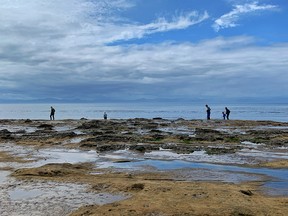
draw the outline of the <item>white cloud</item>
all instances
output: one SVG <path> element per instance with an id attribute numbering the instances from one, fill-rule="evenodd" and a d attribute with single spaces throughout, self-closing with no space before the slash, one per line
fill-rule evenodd
<path id="1" fill-rule="evenodd" d="M 176 17 L 170 21 L 163 17 L 149 23 L 145 24 L 134 23 L 117 16 L 117 12 L 123 10 L 133 7 L 130 0 L 113 0 L 109 1 L 103 0 L 94 1 L 84 0 L 51 0 L 47 1 L 29 0 L 25 1 L 7 0 L 2 0 L 0 7 L 1 16 L 0 19 L 1 24 L 0 28 L 1 34 L 0 38 L 1 40 L 0 45 L 6 44 L 6 48 L 12 49 L 8 45 L 19 47 L 19 44 L 25 41 L 27 50 L 28 46 L 30 50 L 47 47 L 54 48 L 68 48 L 79 46 L 101 45 L 105 43 L 111 43 L 121 40 L 128 40 L 136 38 L 141 38 L 147 35 L 159 32 L 165 32 L 177 29 L 184 29 L 201 22 L 209 17 L 207 13 L 199 14 L 196 12 L 192 12 Z"/>
<path id="2" fill-rule="evenodd" d="M 215 20 L 213 27 L 216 30 L 214 31 L 218 31 L 221 29 L 233 27 L 237 26 L 237 23 L 236 23 L 242 16 L 258 11 L 263 11 L 275 9 L 278 7 L 275 5 L 259 5 L 259 3 L 257 2 L 253 2 L 251 3 L 247 3 L 243 5 L 235 5 L 234 9 L 230 12 L 226 14 Z"/>
<path id="3" fill-rule="evenodd" d="M 161 32 L 165 32 L 169 31 L 174 30 L 184 29 L 204 21 L 209 17 L 207 12 L 200 14 L 194 11 L 186 14 L 181 15 L 177 17 L 174 17 L 172 21 L 168 21 L 165 17 L 158 18 L 157 20 L 147 24 L 127 23 L 115 23 L 107 22 L 100 25 L 89 25 L 89 31 L 91 35 L 97 35 L 97 38 L 93 41 L 99 43 L 111 43 L 119 41 L 124 40 L 138 39 L 148 35 Z"/>
<path id="4" fill-rule="evenodd" d="M 118 16 L 118 12 L 129 9 L 134 6 L 134 1 L 128 0 L 99 0 L 95 1 L 87 0 L 51 0 L 47 1 L 31 0 L 20 1 L 16 0 L 2 0 L 0 6 L 0 59 L 0 76 L 3 95 L 16 95 L 33 94 L 49 92 L 53 88 L 65 86 L 91 85 L 96 82 L 125 82 L 150 83 L 161 82 L 162 78 L 150 74 L 155 69 L 145 62 L 151 53 L 151 47 L 136 47 L 106 46 L 107 43 L 124 40 L 129 40 L 160 32 L 165 32 L 173 30 L 184 29 L 201 22 L 209 17 L 207 13 L 201 14 L 190 12 L 176 16 L 170 21 L 163 17 L 145 24 L 136 23 Z M 158 71 L 164 71 L 169 68 L 162 67 Z"/>
<path id="5" fill-rule="evenodd" d="M 1 64 L 0 72 L 1 80 L 5 80 L 2 87 L 6 84 L 6 89 L 25 89 L 32 95 L 39 94 L 43 91 L 55 91 L 61 95 L 69 95 L 90 97 L 85 89 L 89 89 L 89 94 L 95 94 L 100 93 L 107 88 L 113 91 L 106 90 L 105 94 L 133 95 L 131 91 L 138 91 L 143 94 L 170 95 L 182 93 L 183 96 L 188 95 L 223 94 L 223 87 L 236 90 L 232 95 L 258 94 L 268 89 L 273 94 L 278 85 L 273 88 L 266 88 L 273 83 L 288 79 L 286 71 L 288 67 L 288 43 L 280 46 L 255 46 L 253 38 L 247 37 L 236 37 L 234 38 L 217 38 L 196 43 L 185 43 L 179 44 L 171 43 L 116 46 L 102 46 L 84 47 L 80 49 L 61 50 L 55 52 L 47 51 L 34 56 L 25 60 L 11 63 Z M 142 89 L 141 85 L 150 85 L 147 89 Z"/>
<path id="6" fill-rule="evenodd" d="M 151 33 L 162 32 L 179 29 L 184 29 L 191 26 L 199 23 L 205 20 L 210 17 L 209 16 L 207 12 L 206 12 L 202 15 L 196 12 L 191 12 L 187 14 L 179 16 L 180 17 L 174 17 L 173 21 L 172 22 L 168 22 L 165 18 L 159 18 L 156 22 L 142 26 L 139 27 L 144 31 L 142 35 Z"/>
<path id="7" fill-rule="evenodd" d="M 130 22 L 124 22 L 121 18 L 117 16 L 117 11 L 127 9 L 134 6 L 130 0 L 112 0 L 108 1 L 104 0 L 93 1 L 87 0 L 51 0 L 47 1 L 29 0 L 22 1 L 14 0 L 2 0 L 0 7 L 0 56 L 4 63 L 14 63 L 19 65 L 26 64 L 30 67 L 33 65 L 38 67 L 40 73 L 40 69 L 63 62 L 67 64 L 77 62 L 79 52 L 84 62 L 98 59 L 99 51 L 105 51 L 109 55 L 119 48 L 105 47 L 105 43 L 111 43 L 121 40 L 128 40 L 159 32 L 164 32 L 176 29 L 183 29 L 200 22 L 204 20 L 208 17 L 207 12 L 202 15 L 195 12 L 192 12 L 176 17 L 170 22 L 163 18 L 147 24 L 138 24 Z M 55 69 L 61 70 L 60 66 Z M 80 70 L 85 70 L 86 66 Z"/>
<path id="8" fill-rule="evenodd" d="M 205 94 L 206 90 L 214 88 L 214 93 L 220 91 L 223 83 L 232 86 L 238 86 L 240 81 L 249 83 L 250 79 L 268 78 L 268 80 L 287 80 L 286 71 L 288 67 L 288 43 L 281 46 L 255 46 L 251 37 L 217 38 L 195 43 L 170 43 L 164 41 L 158 44 L 152 44 L 110 45 L 114 42 L 144 37 L 152 34 L 174 30 L 184 29 L 202 22 L 208 18 L 208 13 L 190 12 L 176 16 L 171 20 L 163 17 L 149 23 L 142 24 L 122 19 L 117 15 L 119 10 L 125 10 L 133 7 L 133 1 L 123 0 L 98 1 L 78 0 L 51 0 L 47 1 L 31 0 L 20 1 L 12 0 L 1 0 L 0 11 L 0 70 L 1 92 L 5 97 L 15 95 L 19 98 L 40 98 L 44 96 L 75 97 L 81 98 L 82 96 L 94 98 L 95 94 L 102 93 L 120 96 L 133 95 L 134 91 L 141 95 L 152 95 L 156 94 L 162 95 L 183 93 L 188 95 L 195 94 Z M 258 4 L 243 11 L 260 10 Z"/>

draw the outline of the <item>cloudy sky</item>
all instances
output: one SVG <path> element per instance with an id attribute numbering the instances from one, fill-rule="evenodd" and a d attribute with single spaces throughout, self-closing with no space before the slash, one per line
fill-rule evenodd
<path id="1" fill-rule="evenodd" d="M 276 98 L 288 99 L 288 0 L 126 0 L 0 0 L 0 100 L 33 100 L 51 98 L 59 100 L 79 100 L 92 101 L 149 99 L 168 100 L 228 99 L 261 98 L 267 101 Z"/>

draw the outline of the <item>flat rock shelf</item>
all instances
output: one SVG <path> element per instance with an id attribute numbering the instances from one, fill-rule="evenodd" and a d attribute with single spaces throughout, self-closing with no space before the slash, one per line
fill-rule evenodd
<path id="1" fill-rule="evenodd" d="M 152 119 L 136 118 L 129 119 L 89 120 L 90 119 L 49 121 L 41 120 L 0 120 L 0 215 L 33 215 L 37 216 L 66 215 L 78 216 L 83 215 L 165 215 L 285 215 L 288 211 L 288 122 L 234 120 L 188 120 L 182 119 L 170 120 L 159 118 Z"/>

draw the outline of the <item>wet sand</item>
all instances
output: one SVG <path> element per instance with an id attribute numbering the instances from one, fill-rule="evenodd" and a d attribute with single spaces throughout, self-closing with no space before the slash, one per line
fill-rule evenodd
<path id="1" fill-rule="evenodd" d="M 60 121 L 24 120 L 0 120 L 0 215 L 71 215 L 75 216 L 86 215 L 162 215 L 286 215 L 288 211 L 288 196 L 277 192 L 287 190 L 285 175 L 276 188 L 269 188 L 266 183 L 277 183 L 280 179 L 273 180 L 272 176 L 262 174 L 261 168 L 272 175 L 272 171 L 285 173 L 288 169 L 288 122 L 256 121 L 188 120 L 180 119 L 174 120 L 155 119 L 100 120 L 64 120 Z M 171 164 L 175 165 L 178 160 L 187 167 L 168 168 Z M 162 169 L 152 163 L 167 161 Z M 151 160 L 150 164 L 135 166 L 139 162 L 144 162 Z M 245 171 L 257 169 L 258 174 Z M 224 167 L 217 171 L 214 165 Z M 225 170 L 229 166 L 236 170 Z"/>

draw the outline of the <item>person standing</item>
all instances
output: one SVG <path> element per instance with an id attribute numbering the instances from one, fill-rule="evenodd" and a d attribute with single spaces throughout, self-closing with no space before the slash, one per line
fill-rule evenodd
<path id="1" fill-rule="evenodd" d="M 227 119 L 226 118 L 226 113 L 224 111 L 222 112 L 223 120 Z"/>
<path id="2" fill-rule="evenodd" d="M 55 109 L 51 106 L 50 116 L 50 120 L 55 120 L 55 115 L 54 117 L 55 113 Z"/>
<path id="3" fill-rule="evenodd" d="M 211 110 L 211 109 L 206 103 L 205 107 L 206 105 L 207 119 L 208 120 L 210 120 Z"/>
<path id="4" fill-rule="evenodd" d="M 107 113 L 105 111 L 103 116 L 106 121 L 107 119 Z"/>
<path id="5" fill-rule="evenodd" d="M 225 106 L 226 118 L 228 120 L 229 120 L 230 110 L 226 107 Z"/>

